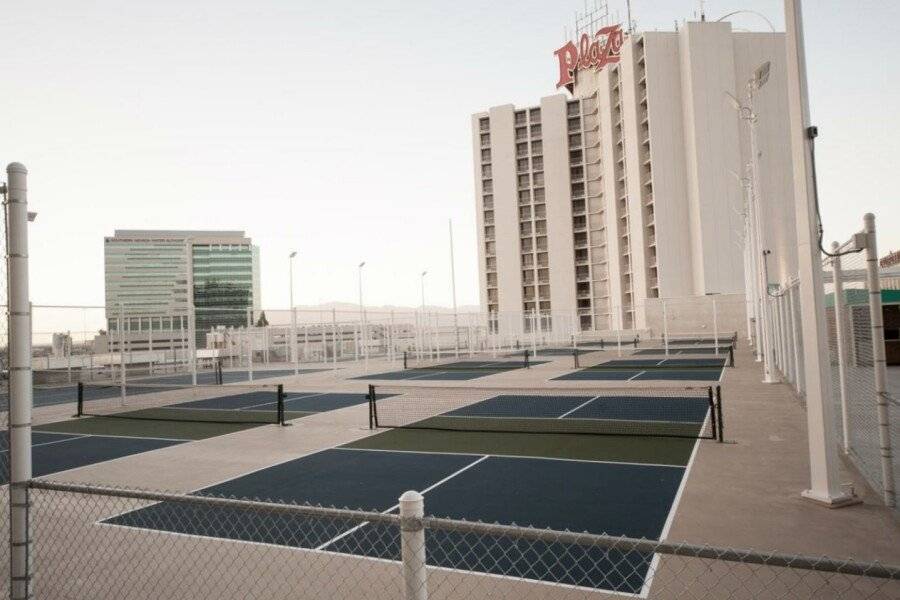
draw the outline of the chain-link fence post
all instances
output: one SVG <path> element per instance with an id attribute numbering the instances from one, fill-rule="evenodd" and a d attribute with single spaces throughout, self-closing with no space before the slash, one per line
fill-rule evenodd
<path id="1" fill-rule="evenodd" d="M 877 407 L 884 501 L 886 506 L 894 507 L 896 502 L 893 472 L 890 424 L 888 400 L 884 331 L 878 256 L 874 215 L 868 212 L 864 217 L 866 240 L 866 272 L 871 320 L 875 390 Z"/>
<path id="2" fill-rule="evenodd" d="M 423 521 L 424 513 L 424 498 L 419 492 L 411 490 L 404 493 L 399 500 L 401 523 L 401 555 L 405 593 L 404 600 L 427 600 L 428 595 L 427 584 L 425 534 Z"/>
<path id="3" fill-rule="evenodd" d="M 32 572 L 29 482 L 32 476 L 31 432 L 32 410 L 32 343 L 31 306 L 29 298 L 28 253 L 28 223 L 30 219 L 27 204 L 27 169 L 19 163 L 12 163 L 7 167 L 8 185 L 7 223 L 8 227 L 7 254 L 8 270 L 9 366 L 9 410 L 10 510 L 10 595 L 13 600 L 26 600 L 32 597 Z"/>
<path id="4" fill-rule="evenodd" d="M 847 404 L 849 394 L 846 370 L 847 363 L 845 321 L 845 304 L 842 269 L 838 242 L 832 242 L 832 253 L 836 256 L 832 258 L 834 305 L 838 370 L 839 395 L 842 420 L 842 448 L 845 453 L 849 452 L 849 417 Z"/>

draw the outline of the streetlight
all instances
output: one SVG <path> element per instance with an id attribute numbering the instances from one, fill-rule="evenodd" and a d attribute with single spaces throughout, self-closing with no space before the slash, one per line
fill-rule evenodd
<path id="1" fill-rule="evenodd" d="M 765 85 L 769 78 L 771 63 L 767 61 L 755 68 L 753 77 L 747 82 L 747 103 L 743 104 L 737 97 L 726 91 L 725 95 L 734 109 L 738 112 L 740 119 L 746 123 L 749 132 L 751 157 L 750 164 L 750 225 L 752 242 L 754 249 L 753 255 L 758 259 L 754 261 L 759 307 L 759 315 L 762 321 L 761 327 L 763 352 L 764 382 L 773 384 L 776 380 L 773 375 L 770 353 L 772 349 L 769 329 L 770 319 L 766 298 L 768 291 L 768 282 L 764 273 L 759 264 L 759 258 L 763 250 L 763 233 L 760 214 L 759 155 L 757 144 L 756 128 L 758 121 L 758 116 L 753 109 L 753 94 Z"/>
<path id="2" fill-rule="evenodd" d="M 427 274 L 427 270 L 422 272 L 420 276 L 421 294 L 421 309 L 422 313 L 421 322 L 421 331 L 420 335 L 422 352 L 424 353 L 424 347 L 427 337 L 426 330 L 427 332 L 427 321 L 425 307 L 425 286 L 424 288 L 425 277 Z"/>
<path id="3" fill-rule="evenodd" d="M 367 329 L 363 299 L 362 276 L 362 270 L 366 263 L 364 260 L 358 264 L 358 284 L 359 292 L 360 314 L 360 319 L 362 331 L 361 336 L 363 354 L 366 361 L 366 369 L 368 365 L 368 351 L 366 342 L 367 334 Z"/>
<path id="4" fill-rule="evenodd" d="M 294 307 L 293 295 L 294 289 L 293 283 L 294 259 L 297 255 L 297 251 L 292 251 L 289 256 L 289 301 L 291 321 L 290 344 L 291 361 L 293 362 L 295 375 L 299 374 L 299 364 L 296 343 L 296 313 Z"/>

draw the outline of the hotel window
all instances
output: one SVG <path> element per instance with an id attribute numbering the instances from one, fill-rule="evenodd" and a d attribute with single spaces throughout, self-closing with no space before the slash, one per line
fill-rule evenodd
<path id="1" fill-rule="evenodd" d="M 516 156 L 519 157 L 528 156 L 528 143 L 520 143 L 516 145 Z"/>
<path id="2" fill-rule="evenodd" d="M 488 134 L 481 134 L 480 138 L 481 144 L 484 148 L 484 146 L 489 146 L 490 144 L 490 135 Z"/>
<path id="3" fill-rule="evenodd" d="M 532 163 L 532 169 L 538 171 L 543 170 L 543 160 L 541 156 L 538 156 L 533 158 Z"/>
<path id="4" fill-rule="evenodd" d="M 530 178 L 528 174 L 518 175 L 517 181 L 520 188 L 524 187 L 528 187 L 530 184 Z"/>
<path id="5" fill-rule="evenodd" d="M 524 110 L 522 111 L 517 111 L 515 114 L 515 124 L 517 125 L 521 125 L 526 123 L 526 114 Z"/>
<path id="6" fill-rule="evenodd" d="M 519 204 L 529 204 L 531 199 L 529 190 L 519 190 Z"/>
<path id="7" fill-rule="evenodd" d="M 533 125 L 531 128 L 531 136 L 533 139 L 536 138 L 540 138 L 542 134 L 542 130 L 541 125 L 537 124 L 539 125 Z"/>
<path id="8" fill-rule="evenodd" d="M 531 123 L 541 123 L 541 112 L 539 108 L 534 108 L 530 110 L 530 119 Z"/>
<path id="9" fill-rule="evenodd" d="M 516 141 L 524 140 L 527 139 L 527 127 L 517 127 L 515 131 L 515 137 Z"/>
<path id="10" fill-rule="evenodd" d="M 529 171 L 529 160 L 526 158 L 522 158 L 517 160 L 517 171 L 520 172 Z"/>
<path id="11" fill-rule="evenodd" d="M 569 143 L 570 147 L 580 147 L 582 143 L 582 138 L 581 134 L 573 134 L 569 136 Z"/>
<path id="12" fill-rule="evenodd" d="M 481 159 L 483 163 L 486 162 L 490 162 L 491 158 L 491 154 L 490 149 L 482 149 L 481 152 Z"/>
<path id="13" fill-rule="evenodd" d="M 484 132 L 488 131 L 490 126 L 489 122 L 489 118 L 483 117 L 485 118 L 480 118 L 479 122 L 480 132 Z"/>
<path id="14" fill-rule="evenodd" d="M 531 146 L 532 154 L 542 154 L 542 142 L 540 141 L 532 141 Z"/>

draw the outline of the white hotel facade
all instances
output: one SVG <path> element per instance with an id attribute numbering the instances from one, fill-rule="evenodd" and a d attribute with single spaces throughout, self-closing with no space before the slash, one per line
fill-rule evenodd
<path id="1" fill-rule="evenodd" d="M 771 62 L 769 80 L 753 97 L 759 153 L 757 192 L 763 231 L 780 239 L 760 240 L 763 248 L 773 247 L 767 259 L 770 281 L 785 281 L 796 269 L 796 251 L 776 253 L 777 248 L 796 248 L 786 82 L 784 33 L 734 32 L 728 22 L 692 22 L 673 32 L 635 32 L 623 36 L 618 62 L 575 71 L 571 94 L 554 94 L 529 107 L 497 106 L 472 116 L 481 302 L 484 310 L 499 314 L 498 327 L 529 330 L 533 310 L 542 315 L 542 329 L 562 319 L 583 331 L 634 330 L 660 331 L 660 300 L 681 306 L 684 319 L 703 314 L 714 296 L 719 302 L 720 326 L 736 331 L 746 328 L 744 253 L 744 212 L 751 155 L 749 130 L 727 98 L 726 91 L 746 102 L 747 84 L 760 64 Z"/>

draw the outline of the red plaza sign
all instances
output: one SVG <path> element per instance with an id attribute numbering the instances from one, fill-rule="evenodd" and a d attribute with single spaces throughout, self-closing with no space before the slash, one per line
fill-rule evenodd
<path id="1" fill-rule="evenodd" d="M 559 78 L 556 87 L 566 87 L 571 91 L 575 81 L 576 70 L 592 68 L 599 71 L 607 64 L 619 62 L 619 53 L 624 39 L 620 24 L 601 28 L 592 38 L 586 33 L 582 34 L 577 47 L 574 42 L 570 41 L 553 53 L 559 60 Z"/>

